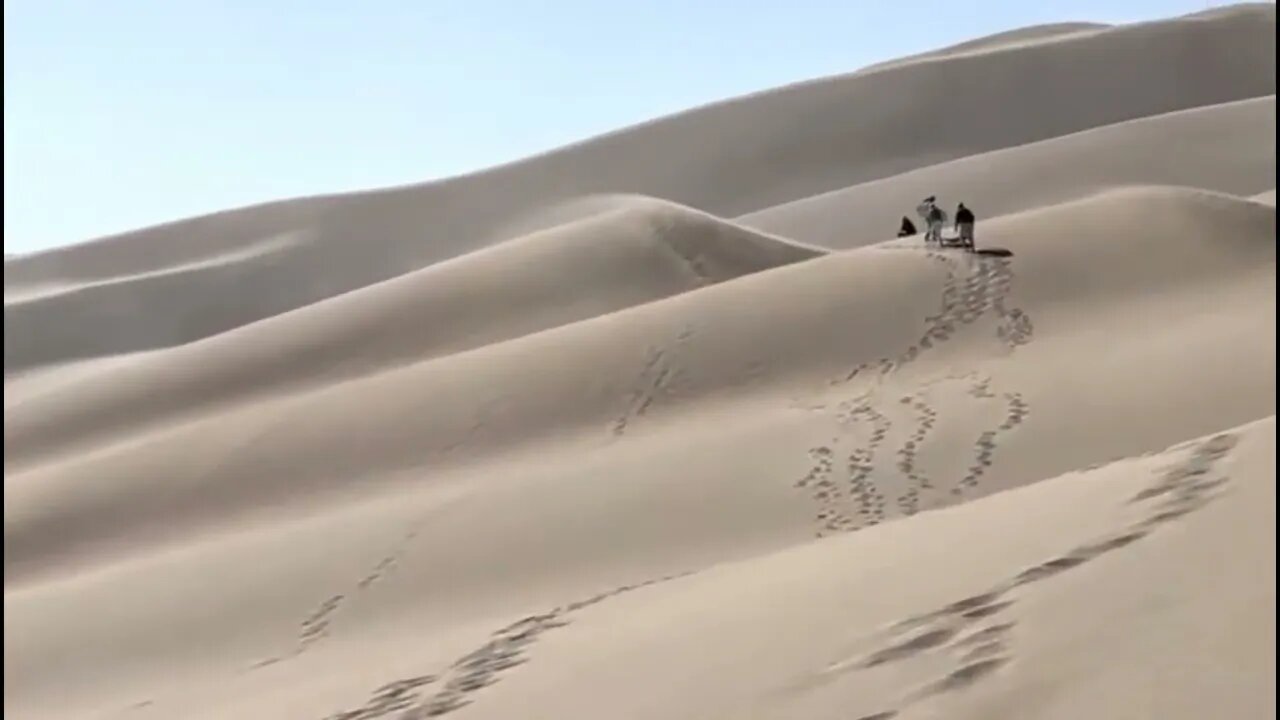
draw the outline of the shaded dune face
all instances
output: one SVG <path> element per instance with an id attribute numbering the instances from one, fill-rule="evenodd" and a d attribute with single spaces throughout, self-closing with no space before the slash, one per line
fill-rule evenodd
<path id="1" fill-rule="evenodd" d="M 1274 5 L 1246 5 L 1136 26 L 1069 24 L 1017 30 L 858 71 L 707 106 L 472 175 L 421 185 L 239 209 L 6 261 L 5 716 L 19 718 L 721 718 L 1264 717 L 1274 715 L 1275 419 Z M 899 219 L 927 194 L 975 208 L 979 255 L 893 236 Z"/>

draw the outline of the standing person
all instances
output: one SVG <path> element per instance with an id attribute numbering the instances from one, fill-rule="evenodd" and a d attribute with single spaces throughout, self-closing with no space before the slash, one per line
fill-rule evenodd
<path id="1" fill-rule="evenodd" d="M 975 217 L 971 210 L 962 203 L 960 203 L 957 209 L 955 217 L 955 226 L 958 231 L 959 241 L 961 245 L 971 250 L 975 249 L 974 238 L 974 233 Z"/>
<path id="2" fill-rule="evenodd" d="M 908 217 L 904 216 L 901 223 L 900 228 L 897 235 L 899 238 L 912 236 L 916 234 L 917 230 L 913 223 L 909 219 Z"/>
<path id="3" fill-rule="evenodd" d="M 925 224 L 925 242 L 927 243 L 931 240 L 928 223 L 930 212 L 933 206 L 934 197 L 931 196 L 924 199 L 915 209 L 916 213 L 922 220 Z"/>
<path id="4" fill-rule="evenodd" d="M 926 226 L 925 241 L 941 245 L 941 237 L 942 227 L 945 222 L 945 214 L 936 206 L 936 196 L 928 196 L 916 209 L 917 213 L 924 219 Z"/>
<path id="5" fill-rule="evenodd" d="M 930 208 L 928 220 L 929 228 L 929 233 L 932 237 L 933 242 L 940 247 L 944 244 L 942 236 L 943 228 L 946 221 L 946 214 L 936 204 Z"/>

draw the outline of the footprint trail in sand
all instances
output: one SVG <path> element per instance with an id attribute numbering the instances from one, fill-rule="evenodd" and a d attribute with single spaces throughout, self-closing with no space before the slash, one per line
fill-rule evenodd
<path id="1" fill-rule="evenodd" d="M 1211 504 L 1230 482 L 1230 476 L 1215 473 L 1218 464 L 1233 450 L 1239 438 L 1227 432 L 1201 441 L 1130 501 L 1146 505 L 1145 516 L 1138 522 L 1084 542 L 1058 556 L 1022 570 L 982 592 L 918 616 L 906 618 L 890 629 L 886 645 L 865 655 L 857 664 L 841 662 L 831 664 L 841 672 L 864 671 L 928 653 L 945 652 L 953 668 L 902 698 L 900 705 L 873 717 L 892 717 L 906 710 L 912 703 L 930 696 L 962 690 L 982 681 L 1016 660 L 1014 634 L 1019 621 L 1009 618 L 1021 593 L 1030 591 L 1033 587 L 1109 553 L 1119 551 L 1148 537 L 1151 533 Z"/>

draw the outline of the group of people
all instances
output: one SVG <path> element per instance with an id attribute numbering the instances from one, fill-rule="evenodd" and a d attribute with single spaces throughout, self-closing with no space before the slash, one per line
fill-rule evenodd
<path id="1" fill-rule="evenodd" d="M 934 244 L 940 247 L 946 244 L 954 244 L 970 250 L 974 249 L 974 232 L 975 216 L 962 202 L 958 206 L 955 214 L 954 225 L 957 235 L 953 243 L 950 239 L 944 244 L 942 232 L 948 216 L 937 204 L 935 196 L 928 196 L 917 206 L 916 212 L 926 223 L 925 242 Z M 915 235 L 917 231 L 915 225 L 904 215 L 897 237 L 906 237 Z"/>

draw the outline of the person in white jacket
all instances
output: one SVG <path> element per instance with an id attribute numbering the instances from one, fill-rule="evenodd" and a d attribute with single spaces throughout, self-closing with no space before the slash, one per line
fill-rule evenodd
<path id="1" fill-rule="evenodd" d="M 925 239 L 926 243 L 933 243 L 940 246 L 942 230 L 946 220 L 946 213 L 937 206 L 935 196 L 928 196 L 916 209 L 917 214 L 925 221 L 926 227 Z"/>

